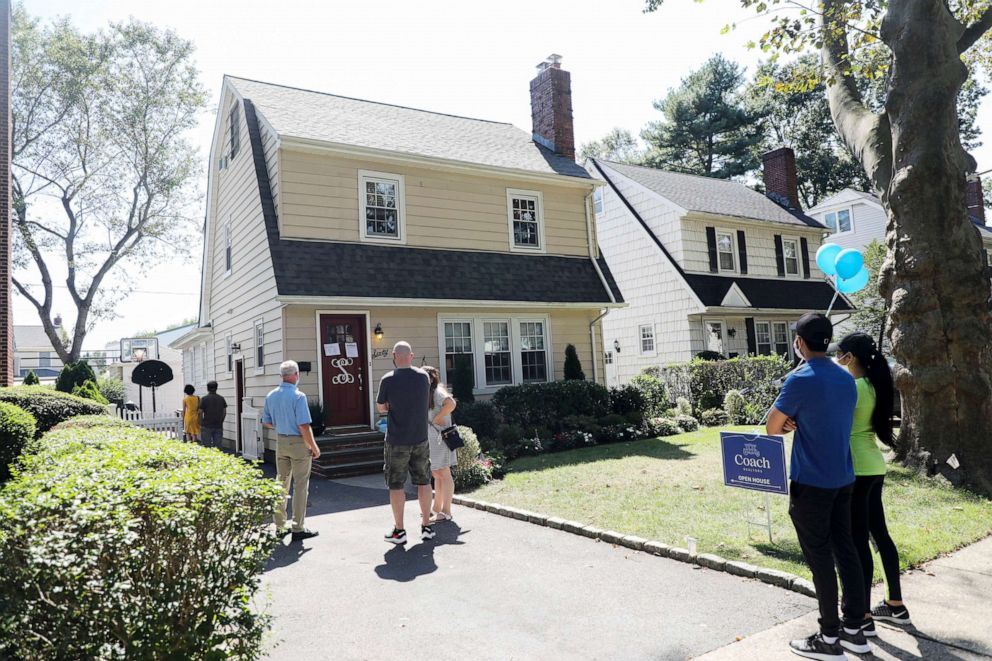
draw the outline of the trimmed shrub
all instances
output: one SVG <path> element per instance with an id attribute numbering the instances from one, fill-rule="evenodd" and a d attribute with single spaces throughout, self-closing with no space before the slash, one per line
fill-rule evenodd
<path id="1" fill-rule="evenodd" d="M 585 376 L 581 366 L 581 363 L 574 345 L 568 344 L 565 350 L 565 358 L 563 368 L 564 380 L 584 380 Z"/>
<path id="2" fill-rule="evenodd" d="M 683 397 L 679 397 L 676 401 L 676 414 L 679 415 L 692 416 L 692 407 L 688 399 Z"/>
<path id="3" fill-rule="evenodd" d="M 622 426 L 629 423 L 624 416 L 617 414 L 611 414 L 597 419 L 596 423 L 600 426 L 603 427 Z"/>
<path id="4" fill-rule="evenodd" d="M 115 429 L 126 428 L 131 429 L 136 427 L 131 423 L 105 413 L 97 415 L 87 415 L 72 417 L 56 425 L 51 431 L 54 432 L 66 429 L 89 429 L 98 428 Z"/>
<path id="5" fill-rule="evenodd" d="M 519 427 L 512 425 L 502 425 L 499 428 L 491 444 L 484 438 L 480 439 L 480 444 L 485 452 L 491 452 L 495 450 L 502 452 L 508 459 L 516 458 L 520 453 L 520 448 L 524 433 Z"/>
<path id="6" fill-rule="evenodd" d="M 726 357 L 722 354 L 718 352 L 710 350 L 705 350 L 696 354 L 695 358 L 706 361 L 717 361 L 724 360 Z"/>
<path id="7" fill-rule="evenodd" d="M 680 434 L 682 431 L 677 422 L 670 418 L 661 417 L 651 419 L 646 422 L 646 430 L 649 435 L 656 436 L 671 436 Z"/>
<path id="8" fill-rule="evenodd" d="M 669 395 L 664 381 L 655 375 L 644 373 L 632 378 L 630 384 L 643 394 L 645 405 L 645 414 L 650 417 L 661 417 L 670 405 Z"/>
<path id="9" fill-rule="evenodd" d="M 282 496 L 279 485 L 242 460 L 193 444 L 167 440 L 148 430 L 70 427 L 48 433 L 32 454 L 24 454 L 19 474 L 5 485 L 0 513 L 0 605 L 0 657 L 43 659 L 79 658 L 120 659 L 182 658 L 187 659 L 258 658 L 269 618 L 252 610 L 262 569 L 277 541 L 269 527 L 273 508 Z"/>
<path id="10" fill-rule="evenodd" d="M 26 386 L 35 385 L 40 385 L 40 381 L 36 374 L 30 369 L 25 376 L 23 380 L 22 384 Z"/>
<path id="11" fill-rule="evenodd" d="M 75 387 L 81 386 L 87 381 L 96 381 L 96 376 L 93 370 L 85 360 L 66 364 L 60 372 L 55 383 L 55 389 L 61 392 L 68 393 L 72 393 Z"/>
<path id="12" fill-rule="evenodd" d="M 698 430 L 700 425 L 699 421 L 694 416 L 681 415 L 675 416 L 675 422 L 683 432 L 694 432 Z"/>
<path id="13" fill-rule="evenodd" d="M 610 406 L 612 414 L 625 415 L 636 412 L 643 415 L 646 409 L 646 401 L 643 393 L 636 387 L 632 385 L 623 385 L 609 389 L 610 398 Z"/>
<path id="14" fill-rule="evenodd" d="M 703 411 L 700 418 L 701 423 L 707 427 L 711 427 L 724 426 L 729 424 L 729 419 L 725 411 L 721 409 L 714 408 Z"/>
<path id="15" fill-rule="evenodd" d="M 495 439 L 499 428 L 499 418 L 494 406 L 489 401 L 465 402 L 459 401 L 452 415 L 453 423 L 471 428 L 480 439 Z"/>
<path id="16" fill-rule="evenodd" d="M 124 402 L 125 392 L 125 386 L 123 380 L 113 377 L 106 376 L 97 378 L 97 386 L 101 394 L 111 403 L 120 402 Z"/>
<path id="17" fill-rule="evenodd" d="M 780 389 L 774 382 L 788 372 L 791 366 L 787 360 L 779 356 L 750 356 L 718 361 L 692 360 L 692 362 L 670 365 L 663 370 L 663 377 L 672 396 L 686 398 L 695 412 L 723 406 L 725 395 L 731 389 L 739 390 L 749 403 L 762 410 L 762 414 L 772 405 Z"/>
<path id="18" fill-rule="evenodd" d="M 106 414 L 106 407 L 89 400 L 41 386 L 18 386 L 14 387 L 0 388 L 0 401 L 9 402 L 31 413 L 36 421 L 36 437 L 41 435 L 59 423 L 74 416 L 85 415 Z"/>
<path id="19" fill-rule="evenodd" d="M 567 417 L 579 415 L 598 418 L 610 413 L 610 392 L 603 386 L 589 381 L 573 380 L 503 387 L 492 397 L 492 403 L 504 422 L 528 430 L 545 425 L 551 426 L 551 432 L 563 431 L 562 422 Z"/>
<path id="20" fill-rule="evenodd" d="M 30 413 L 19 407 L 5 402 L 0 402 L 0 482 L 6 481 L 10 476 L 9 466 L 15 462 L 25 445 L 34 438 L 36 427 L 35 419 Z"/>
<path id="21" fill-rule="evenodd" d="M 743 424 L 748 424 L 746 408 L 747 403 L 740 391 L 731 388 L 725 395 L 723 404 L 723 408 L 731 422 L 738 425 Z"/>
<path id="22" fill-rule="evenodd" d="M 87 381 L 83 384 L 72 389 L 73 395 L 94 401 L 101 404 L 107 405 L 110 402 L 102 395 L 94 381 Z"/>
<path id="23" fill-rule="evenodd" d="M 457 449 L 457 465 L 453 467 L 452 473 L 456 489 L 460 491 L 473 489 L 489 482 L 493 479 L 493 461 L 482 455 L 479 442 L 473 430 L 464 426 L 459 426 L 459 432 L 465 443 L 464 447 Z"/>

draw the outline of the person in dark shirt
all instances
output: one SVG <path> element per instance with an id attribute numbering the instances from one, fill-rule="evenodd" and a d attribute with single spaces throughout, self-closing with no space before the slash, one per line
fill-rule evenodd
<path id="1" fill-rule="evenodd" d="M 201 440 L 206 446 L 221 449 L 223 445 L 223 424 L 226 417 L 226 400 L 217 393 L 218 385 L 216 381 L 209 381 L 207 385 L 208 394 L 200 400 L 201 422 Z"/>
<path id="2" fill-rule="evenodd" d="M 853 378 L 847 371 L 826 357 L 833 331 L 832 323 L 823 314 L 809 313 L 801 317 L 795 327 L 794 349 L 807 363 L 787 378 L 768 418 L 767 434 L 778 435 L 794 430 L 790 471 L 790 497 L 789 510 L 805 560 L 812 574 L 820 611 L 820 631 L 804 639 L 790 641 L 791 650 L 800 656 L 828 661 L 845 659 L 844 649 L 861 654 L 871 652 L 862 629 L 866 607 L 862 571 L 852 533 L 851 498 L 855 480 L 850 441 L 857 391 Z M 843 627 L 838 615 L 838 572 L 843 588 Z"/>
<path id="3" fill-rule="evenodd" d="M 414 355 L 410 344 L 400 341 L 393 347 L 393 361 L 395 369 L 382 377 L 377 398 L 377 412 L 387 414 L 387 426 L 384 455 L 384 471 L 394 518 L 394 529 L 384 537 L 388 543 L 403 544 L 407 541 L 404 523 L 405 494 L 404 489 L 407 473 L 417 488 L 422 518 L 421 525 L 421 539 L 425 541 L 433 538 L 435 533 L 429 518 L 431 499 L 429 450 L 426 412 L 430 395 L 429 377 L 425 371 L 412 366 Z"/>

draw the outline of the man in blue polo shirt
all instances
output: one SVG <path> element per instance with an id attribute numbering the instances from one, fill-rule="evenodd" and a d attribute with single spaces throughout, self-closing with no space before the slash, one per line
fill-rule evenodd
<path id="1" fill-rule="evenodd" d="M 861 629 L 867 608 L 859 559 L 851 531 L 851 493 L 855 478 L 850 447 L 850 438 L 857 395 L 856 385 L 848 372 L 825 357 L 833 332 L 832 324 L 823 314 L 807 313 L 795 325 L 794 350 L 807 361 L 786 380 L 768 418 L 767 433 L 774 436 L 795 430 L 790 467 L 790 513 L 805 560 L 812 574 L 820 611 L 820 631 L 804 639 L 790 641 L 792 652 L 807 658 L 843 661 L 845 648 L 856 653 L 869 653 L 870 648 Z M 837 573 L 844 589 L 843 627 L 838 616 Z"/>
<path id="2" fill-rule="evenodd" d="M 277 507 L 274 516 L 275 525 L 281 536 L 291 531 L 286 526 L 286 500 L 292 483 L 293 518 L 291 532 L 294 541 L 315 537 L 319 533 L 306 529 L 304 525 L 312 460 L 320 456 L 320 451 L 313 437 L 308 403 L 305 394 L 297 389 L 299 377 L 299 367 L 295 361 L 285 361 L 279 366 L 283 382 L 266 396 L 261 421 L 264 427 L 277 431 L 276 463 L 277 467 L 277 478 L 284 490 L 284 498 Z"/>

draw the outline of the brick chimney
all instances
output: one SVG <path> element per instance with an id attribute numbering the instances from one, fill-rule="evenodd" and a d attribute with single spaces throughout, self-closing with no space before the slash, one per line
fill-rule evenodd
<path id="1" fill-rule="evenodd" d="M 561 68 L 561 56 L 553 53 L 544 61 L 537 65 L 538 74 L 530 83 L 533 129 L 533 140 L 560 155 L 575 160 L 575 151 L 570 77 L 570 73 Z"/>
<path id="2" fill-rule="evenodd" d="M 968 175 L 966 183 L 966 204 L 969 215 L 978 218 L 985 224 L 985 210 L 983 189 L 980 177 L 977 175 Z"/>
<path id="3" fill-rule="evenodd" d="M 762 156 L 763 168 L 763 174 L 766 196 L 780 204 L 794 210 L 801 210 L 798 194 L 797 177 L 794 151 L 788 147 L 782 147 L 766 153 Z"/>

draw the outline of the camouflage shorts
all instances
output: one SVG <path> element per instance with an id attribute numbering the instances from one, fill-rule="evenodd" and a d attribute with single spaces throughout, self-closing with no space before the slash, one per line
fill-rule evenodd
<path id="1" fill-rule="evenodd" d="M 384 459 L 384 468 L 385 478 L 388 488 L 392 490 L 400 490 L 404 488 L 408 472 L 413 485 L 420 486 L 430 484 L 430 454 L 428 442 L 425 441 L 414 446 L 385 444 Z"/>

